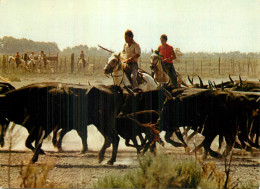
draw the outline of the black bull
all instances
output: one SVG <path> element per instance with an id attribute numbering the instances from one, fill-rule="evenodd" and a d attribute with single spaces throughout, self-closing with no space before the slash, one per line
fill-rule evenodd
<path id="1" fill-rule="evenodd" d="M 112 156 L 109 162 L 111 164 L 116 160 L 116 156 L 119 139 L 116 130 L 114 126 L 115 118 L 119 111 L 121 98 L 122 98 L 122 89 L 116 86 L 83 87 L 83 86 L 68 85 L 60 83 L 41 83 L 37 84 L 34 84 L 15 90 L 9 92 L 1 96 L 0 101 L 0 115 L 12 121 L 25 127 L 28 131 L 29 135 L 26 141 L 26 146 L 35 151 L 31 162 L 37 162 L 39 153 L 44 153 L 41 149 L 42 139 L 48 136 L 54 129 L 65 128 L 73 128 L 82 132 L 82 138 L 86 139 L 86 126 L 93 123 L 103 135 L 105 138 L 105 142 L 99 154 L 99 161 L 103 160 L 105 151 L 108 145 L 113 144 L 113 149 Z M 35 150 L 31 144 L 35 140 Z"/>
<path id="2" fill-rule="evenodd" d="M 228 154 L 232 148 L 235 138 L 239 131 L 241 134 L 241 142 L 248 141 L 248 135 L 251 122 L 253 118 L 254 112 L 258 107 L 255 100 L 250 100 L 243 96 L 237 96 L 232 93 L 221 92 L 217 91 L 208 90 L 190 95 L 165 101 L 160 117 L 160 124 L 163 128 L 166 125 L 171 125 L 171 127 L 190 126 L 195 130 L 200 130 L 205 137 L 204 141 L 199 146 L 203 146 L 207 155 L 208 151 L 212 157 L 221 157 L 221 155 L 209 148 L 214 138 L 218 135 L 225 137 L 227 144 L 226 154 Z"/>

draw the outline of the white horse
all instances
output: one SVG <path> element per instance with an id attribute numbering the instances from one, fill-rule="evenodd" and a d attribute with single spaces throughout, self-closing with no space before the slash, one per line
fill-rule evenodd
<path id="1" fill-rule="evenodd" d="M 46 71 L 50 70 L 51 67 L 49 59 L 48 61 L 47 59 L 45 64 L 44 61 L 44 57 L 41 55 L 39 55 L 38 58 L 38 63 L 36 65 L 38 71 L 41 72 L 42 72 L 44 68 Z"/>
<path id="2" fill-rule="evenodd" d="M 15 57 L 11 56 L 8 57 L 8 62 L 10 66 L 14 69 L 16 68 L 25 69 L 27 68 L 26 62 L 22 59 L 20 59 L 20 63 L 18 65 L 16 62 Z"/>
<path id="3" fill-rule="evenodd" d="M 153 67 L 154 75 L 155 76 L 153 76 L 156 81 L 163 84 L 164 83 L 168 83 L 169 81 L 169 77 L 164 71 L 162 67 L 162 63 L 161 58 L 158 54 L 153 51 L 152 55 L 151 56 L 151 67 Z M 188 86 L 182 79 L 181 75 L 176 70 L 177 78 L 177 86 L 180 87 L 183 85 L 187 87 Z"/>
<path id="4" fill-rule="evenodd" d="M 84 59 L 85 63 L 85 68 L 84 65 L 83 59 L 80 59 L 77 64 L 78 72 L 79 73 L 84 70 L 88 70 L 88 64 L 86 60 L 87 59 Z"/>
<path id="5" fill-rule="evenodd" d="M 107 63 L 104 68 L 104 73 L 107 74 L 112 74 L 113 80 L 114 80 L 114 84 L 120 86 L 127 86 L 131 85 L 131 83 L 123 70 L 123 66 L 126 64 L 121 62 L 125 59 L 119 55 L 121 54 L 119 53 L 113 53 L 110 58 L 109 58 Z M 143 83 L 139 84 L 138 88 L 139 88 L 144 91 L 155 90 L 158 86 L 154 79 L 148 74 L 146 73 L 142 73 L 144 81 Z"/>

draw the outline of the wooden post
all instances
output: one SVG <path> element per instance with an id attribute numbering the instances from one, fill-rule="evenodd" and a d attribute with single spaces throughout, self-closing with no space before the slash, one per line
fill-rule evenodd
<path id="1" fill-rule="evenodd" d="M 95 66 L 95 58 L 94 56 L 93 65 L 93 72 L 94 74 Z"/>
<path id="2" fill-rule="evenodd" d="M 74 71 L 74 53 L 72 53 L 71 56 L 71 73 L 75 72 Z"/>
<path id="3" fill-rule="evenodd" d="M 65 58 L 64 62 L 65 60 L 64 65 L 64 72 L 66 72 L 66 56 Z"/>
<path id="4" fill-rule="evenodd" d="M 7 56 L 3 55 L 3 61 L 2 59 L 3 65 L 3 73 L 6 73 L 6 57 Z"/>
<path id="5" fill-rule="evenodd" d="M 193 57 L 193 75 L 194 73 L 194 55 Z"/>
<path id="6" fill-rule="evenodd" d="M 220 61 L 221 61 L 219 56 L 219 61 L 218 72 L 219 76 L 220 74 Z"/>
<path id="7" fill-rule="evenodd" d="M 187 76 L 187 62 L 185 58 L 185 73 Z"/>
<path id="8" fill-rule="evenodd" d="M 210 75 L 211 63 L 211 58 L 210 56 L 209 67 L 209 73 Z"/>
<path id="9" fill-rule="evenodd" d="M 201 77 L 202 75 L 202 60 L 201 62 Z"/>
<path id="10" fill-rule="evenodd" d="M 59 70 L 61 74 L 62 62 L 62 57 L 60 60 L 60 63 Z"/>
<path id="11" fill-rule="evenodd" d="M 250 74 L 250 59 L 249 57 L 248 64 L 248 77 Z"/>

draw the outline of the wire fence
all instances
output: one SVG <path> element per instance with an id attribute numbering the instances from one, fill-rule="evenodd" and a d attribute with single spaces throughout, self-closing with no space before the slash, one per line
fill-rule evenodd
<path id="1" fill-rule="evenodd" d="M 194 57 L 181 57 L 179 62 L 174 62 L 174 66 L 179 73 L 183 75 L 189 75 L 212 76 L 217 76 L 238 75 L 242 75 L 252 77 L 260 77 L 260 59 L 246 58 L 233 58 L 211 57 L 200 57 L 202 58 Z M 52 73 L 64 73 L 68 72 L 73 73 L 79 73 L 92 74 L 96 72 L 103 72 L 103 69 L 107 62 L 108 57 L 88 56 L 85 57 L 86 63 L 86 67 L 78 67 L 79 56 L 72 57 L 71 55 L 63 56 L 59 54 L 59 58 L 57 55 L 57 61 L 52 61 L 53 69 Z M 17 73 L 18 71 L 9 64 L 8 59 L 9 55 L 0 55 L 0 70 L 4 73 Z M 141 57 L 138 63 L 139 67 L 146 71 L 150 74 L 150 59 Z"/>

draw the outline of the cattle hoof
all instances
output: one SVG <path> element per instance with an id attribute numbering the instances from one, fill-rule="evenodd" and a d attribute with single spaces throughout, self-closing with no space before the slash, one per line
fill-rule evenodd
<path id="1" fill-rule="evenodd" d="M 45 152 L 44 151 L 40 149 L 39 152 L 39 154 L 45 154 Z"/>
<path id="2" fill-rule="evenodd" d="M 99 157 L 99 163 L 101 163 L 104 159 L 104 155 L 103 157 Z"/>
<path id="3" fill-rule="evenodd" d="M 64 152 L 64 150 L 59 148 L 58 151 L 60 153 Z"/>
<path id="4" fill-rule="evenodd" d="M 109 165 L 113 165 L 114 163 L 114 161 L 110 160 L 106 163 Z"/>

